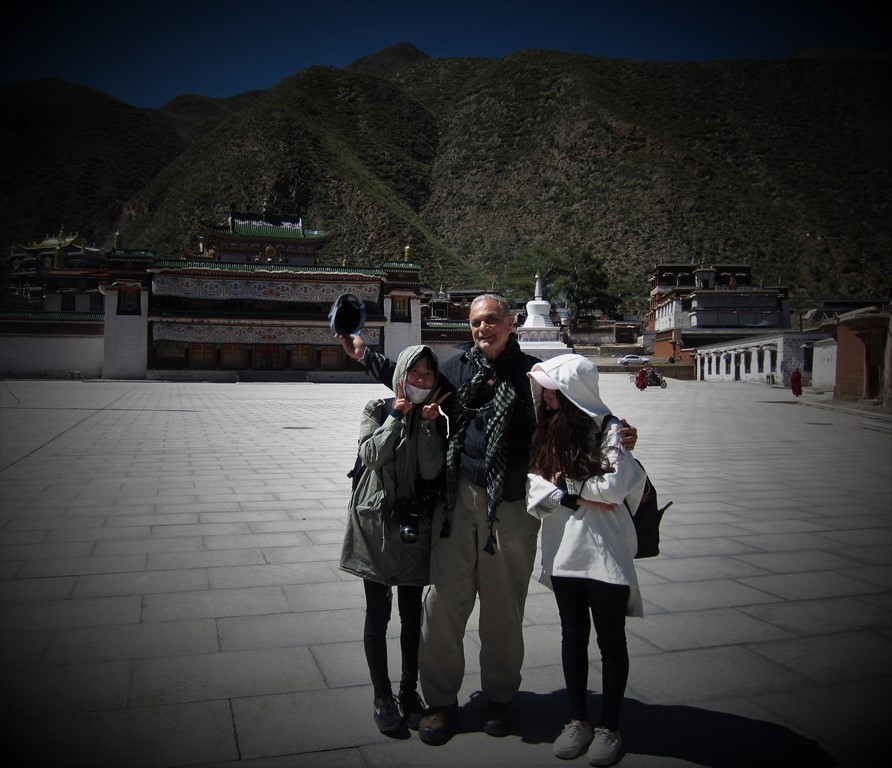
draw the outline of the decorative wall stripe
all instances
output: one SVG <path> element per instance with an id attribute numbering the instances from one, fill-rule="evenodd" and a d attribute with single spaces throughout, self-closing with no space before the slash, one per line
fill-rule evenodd
<path id="1" fill-rule="evenodd" d="M 328 345 L 340 345 L 328 327 L 304 327 L 235 325 L 193 325 L 182 323 L 173 323 L 153 322 L 152 338 L 156 340 L 203 343 L 241 343 Z M 380 330 L 367 328 L 363 332 L 363 337 L 368 345 L 378 345 L 380 341 Z"/>
<path id="2" fill-rule="evenodd" d="M 153 295 L 211 299 L 251 299 L 273 301 L 332 302 L 343 293 L 354 293 L 365 301 L 378 302 L 380 284 L 293 282 L 251 280 L 227 280 L 172 276 L 160 274 L 153 278 L 152 287 Z"/>

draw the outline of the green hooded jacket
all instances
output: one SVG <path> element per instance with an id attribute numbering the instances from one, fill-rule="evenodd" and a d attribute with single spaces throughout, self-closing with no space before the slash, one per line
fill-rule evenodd
<path id="1" fill-rule="evenodd" d="M 445 433 L 442 416 L 435 422 L 422 419 L 422 404 L 417 404 L 401 418 L 395 418 L 382 400 L 372 400 L 365 406 L 361 421 L 359 441 L 359 455 L 366 468 L 351 496 L 340 562 L 342 570 L 370 580 L 390 585 L 410 585 L 423 586 L 428 584 L 431 536 L 431 509 L 419 514 L 418 539 L 413 544 L 400 539 L 400 517 L 395 502 L 417 500 L 422 484 L 440 479 L 445 460 Z M 397 381 L 405 381 L 409 370 L 424 353 L 429 356 L 436 381 L 437 359 L 430 348 L 420 345 L 406 348 L 398 357 L 393 379 L 393 390 L 397 391 Z"/>

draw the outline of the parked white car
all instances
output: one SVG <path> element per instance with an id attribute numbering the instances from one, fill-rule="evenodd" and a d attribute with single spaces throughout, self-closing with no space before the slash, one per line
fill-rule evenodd
<path id="1" fill-rule="evenodd" d="M 622 365 L 628 365 L 632 364 L 639 365 L 644 365 L 649 362 L 649 358 L 645 358 L 635 354 L 626 355 L 619 359 L 619 363 Z"/>

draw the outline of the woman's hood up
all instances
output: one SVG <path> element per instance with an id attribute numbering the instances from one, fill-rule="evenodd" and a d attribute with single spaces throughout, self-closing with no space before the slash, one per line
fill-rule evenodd
<path id="1" fill-rule="evenodd" d="M 596 364 L 579 354 L 563 354 L 535 364 L 530 372 L 540 371 L 546 374 L 560 392 L 578 407 L 601 423 L 604 417 L 611 411 L 600 398 L 599 389 L 599 374 Z M 541 400 L 543 387 L 531 375 L 530 379 L 532 392 L 537 408 Z"/>
<path id="2" fill-rule="evenodd" d="M 392 384 L 392 389 L 396 394 L 398 381 L 404 381 L 408 372 L 422 355 L 426 354 L 430 360 L 430 365 L 433 372 L 435 381 L 438 373 L 438 362 L 436 356 L 430 348 L 424 345 L 414 345 L 406 348 L 400 353 L 396 361 Z"/>

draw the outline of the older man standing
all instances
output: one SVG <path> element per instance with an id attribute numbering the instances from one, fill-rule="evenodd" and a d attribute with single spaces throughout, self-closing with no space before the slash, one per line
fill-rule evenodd
<path id="1" fill-rule="evenodd" d="M 441 385 L 455 392 L 442 406 L 450 420 L 443 502 L 435 514 L 431 561 L 431 587 L 425 599 L 419 662 L 420 683 L 429 708 L 419 726 L 419 736 L 426 744 L 443 744 L 455 730 L 458 712 L 458 696 L 465 670 L 463 639 L 470 614 L 479 598 L 480 669 L 482 690 L 488 703 L 483 731 L 497 737 L 510 732 L 511 702 L 520 685 L 524 650 L 522 625 L 525 602 L 536 553 L 539 521 L 525 512 L 526 477 L 530 442 L 536 424 L 527 372 L 540 360 L 520 351 L 509 306 L 500 295 L 482 294 L 472 301 L 469 318 L 473 343 L 441 366 Z M 347 354 L 364 362 L 369 374 L 388 385 L 393 364 L 383 355 L 367 349 L 359 336 L 339 337 Z"/>
<path id="2" fill-rule="evenodd" d="M 483 730 L 494 737 L 509 733 L 512 700 L 520 685 L 524 650 L 522 627 L 524 607 L 536 553 L 539 522 L 525 519 L 525 493 L 530 441 L 536 422 L 527 373 L 539 359 L 523 353 L 513 332 L 514 319 L 504 298 L 483 294 L 472 302 L 469 318 L 474 345 L 444 364 L 443 373 L 457 391 L 451 399 L 450 434 L 447 449 L 445 504 L 438 509 L 433 531 L 441 529 L 441 537 L 433 542 L 431 562 L 431 588 L 426 596 L 419 664 L 424 694 L 430 709 L 419 727 L 419 735 L 426 743 L 443 743 L 456 728 L 457 696 L 466 669 L 462 643 L 467 621 L 479 596 L 480 673 L 482 690 L 489 704 Z"/>

